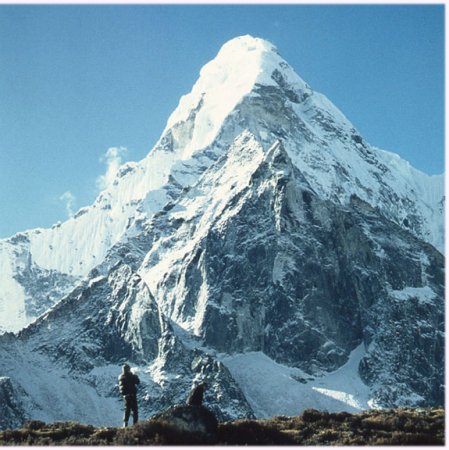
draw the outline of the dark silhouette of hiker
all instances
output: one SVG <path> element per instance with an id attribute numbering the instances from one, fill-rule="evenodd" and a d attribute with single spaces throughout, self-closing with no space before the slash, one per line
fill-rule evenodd
<path id="1" fill-rule="evenodd" d="M 127 363 L 122 366 L 122 372 L 119 377 L 119 386 L 120 392 L 124 399 L 125 408 L 124 419 L 124 427 L 127 427 L 130 414 L 131 410 L 133 414 L 133 424 L 136 424 L 138 422 L 138 418 L 137 391 L 137 386 L 140 382 L 138 376 L 131 372 L 130 367 Z"/>
<path id="2" fill-rule="evenodd" d="M 198 406 L 202 405 L 203 399 L 203 395 L 206 388 L 206 383 L 202 382 L 192 389 L 187 399 L 187 404 L 190 405 Z"/>

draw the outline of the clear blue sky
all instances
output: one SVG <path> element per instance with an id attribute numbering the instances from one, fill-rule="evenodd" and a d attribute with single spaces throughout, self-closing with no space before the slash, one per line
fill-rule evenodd
<path id="1" fill-rule="evenodd" d="M 202 66 L 215 56 L 222 44 L 233 37 L 248 34 L 270 40 L 301 77 L 316 90 L 324 94 L 343 111 L 369 143 L 398 153 L 422 171 L 432 174 L 444 172 L 444 5 L 438 5 L 165 5 L 0 5 L 0 238 L 34 227 L 47 227 L 68 217 L 63 193 L 71 192 L 73 211 L 93 202 L 98 192 L 96 180 L 107 168 L 101 158 L 109 147 L 125 147 L 129 150 L 123 160 L 141 160 L 154 145 L 182 94 L 189 92 Z"/>

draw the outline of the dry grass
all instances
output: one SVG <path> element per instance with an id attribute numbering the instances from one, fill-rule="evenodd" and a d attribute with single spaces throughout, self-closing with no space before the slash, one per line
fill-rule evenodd
<path id="1" fill-rule="evenodd" d="M 396 409 L 394 410 L 371 411 L 358 414 L 340 413 L 329 413 L 312 410 L 305 411 L 301 417 L 277 417 L 267 420 L 238 420 L 219 424 L 217 440 L 213 442 L 204 440 L 203 435 L 179 431 L 163 421 L 149 420 L 128 428 L 99 428 L 74 422 L 58 422 L 50 425 L 37 421 L 29 422 L 21 429 L 0 432 L 0 446 L 29 445 L 160 445 L 205 445 L 209 444 L 226 445 L 341 445 L 444 445 L 444 409 L 417 410 L 413 409 Z"/>
<path id="2" fill-rule="evenodd" d="M 0 433 L 0 446 L 46 445 L 55 445 L 60 446 L 64 445 L 97 446 L 116 445 L 120 446 L 129 445 L 196 445 L 207 444 L 203 436 L 196 433 L 183 432 L 162 421 L 147 420 L 127 428 L 121 428 L 109 427 L 99 428 L 74 422 L 58 422 L 51 424 L 36 421 L 28 422 L 23 428 L 16 430 L 7 430 Z"/>
<path id="3" fill-rule="evenodd" d="M 256 445 L 261 444 L 299 445 L 444 445 L 444 410 L 440 409 L 419 410 L 409 409 L 396 409 L 394 410 L 371 411 L 358 414 L 340 413 L 328 413 L 315 410 L 306 410 L 300 417 L 278 417 L 268 420 L 231 422 L 220 425 L 220 430 L 219 442 L 226 444 Z M 257 422 L 258 432 L 250 433 L 254 428 Z"/>

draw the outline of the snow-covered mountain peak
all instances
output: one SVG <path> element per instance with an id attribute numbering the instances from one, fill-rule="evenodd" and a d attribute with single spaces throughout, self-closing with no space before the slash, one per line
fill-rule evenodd
<path id="1" fill-rule="evenodd" d="M 112 247 L 140 230 L 139 224 L 161 211 L 165 205 L 176 200 L 183 191 L 195 185 L 210 167 L 215 167 L 206 177 L 213 188 L 222 183 L 217 199 L 225 200 L 264 159 L 264 153 L 274 153 L 280 140 L 286 152 L 279 152 L 280 163 L 286 155 L 318 196 L 347 205 L 353 194 L 378 209 L 384 216 L 442 250 L 444 246 L 444 220 L 443 176 L 430 177 L 416 170 L 397 156 L 369 145 L 337 107 L 323 95 L 311 89 L 282 58 L 270 42 L 249 36 L 242 36 L 225 43 L 214 59 L 204 66 L 192 91 L 181 99 L 156 145 L 142 161 L 119 167 L 93 205 L 83 208 L 72 218 L 49 229 L 31 230 L 0 243 L 0 311 L 14 299 L 13 315 L 20 318 L 14 326 L 6 314 L 0 315 L 0 330 L 19 329 L 44 311 L 103 260 Z M 288 166 L 275 172 L 276 177 L 288 177 L 292 169 Z M 35 288 L 37 278 L 44 281 L 49 290 Z"/>
<path id="2" fill-rule="evenodd" d="M 232 39 L 224 44 L 219 51 L 216 57 L 202 68 L 200 72 L 200 79 L 204 80 L 216 74 L 217 69 L 229 73 L 231 72 L 240 76 L 245 75 L 255 83 L 267 85 L 276 85 L 276 77 L 272 75 L 275 70 L 282 72 L 288 78 L 291 83 L 304 87 L 305 83 L 279 54 L 277 48 L 271 43 L 263 39 L 246 35 Z"/>
<path id="3" fill-rule="evenodd" d="M 229 53 L 242 52 L 277 53 L 277 47 L 268 41 L 264 39 L 252 36 L 248 34 L 246 35 L 238 36 L 226 42 L 221 48 L 219 54 Z"/>
<path id="4" fill-rule="evenodd" d="M 231 40 L 223 45 L 215 58 L 208 63 L 201 69 L 199 78 L 190 93 L 182 97 L 178 106 L 169 119 L 163 135 L 170 132 L 175 143 L 175 148 L 182 148 L 182 159 L 189 159 L 195 151 L 207 147 L 211 143 L 220 131 L 226 117 L 231 113 L 244 97 L 250 94 L 257 85 L 274 86 L 281 84 L 287 84 L 294 90 L 310 89 L 306 84 L 277 52 L 276 48 L 270 43 L 262 39 L 249 36 L 243 36 Z M 193 120 L 193 125 L 187 129 L 179 125 Z"/>
<path id="5" fill-rule="evenodd" d="M 306 407 L 358 410 L 370 406 L 415 406 L 440 405 L 444 398 L 444 257 L 427 242 L 442 247 L 444 232 L 443 178 L 424 175 L 393 154 L 371 147 L 327 97 L 312 90 L 294 72 L 269 42 L 245 35 L 228 42 L 203 69 L 191 93 L 183 97 L 157 144 L 142 161 L 117 167 L 94 204 L 79 211 L 73 218 L 48 230 L 34 230 L 0 241 L 0 333 L 10 330 L 21 333 L 0 335 L 0 383 L 8 384 L 14 399 L 0 406 L 0 426 L 17 426 L 25 420 L 81 420 L 114 426 L 120 420 L 116 384 L 117 364 L 124 359 L 137 366 L 141 380 L 139 402 L 146 417 L 184 399 L 192 380 L 203 379 L 209 385 L 204 401 L 220 414 L 220 418 L 297 414 Z M 269 383 L 261 390 L 253 389 L 260 373 Z"/>

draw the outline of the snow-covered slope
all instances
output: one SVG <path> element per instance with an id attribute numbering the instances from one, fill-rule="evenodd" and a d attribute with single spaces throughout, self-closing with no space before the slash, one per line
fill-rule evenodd
<path id="1" fill-rule="evenodd" d="M 362 382 L 358 373 L 358 366 L 361 359 L 365 354 L 363 343 L 351 353 L 347 363 L 335 371 L 318 378 L 314 378 L 300 370 L 277 363 L 261 352 L 252 352 L 227 356 L 223 360 L 236 380 L 242 388 L 257 417 L 264 418 L 270 418 L 279 415 L 295 416 L 310 408 L 332 412 L 345 411 L 357 413 L 374 407 L 370 401 L 370 390 L 367 385 Z"/>
<path id="2" fill-rule="evenodd" d="M 182 149 L 182 159 L 187 160 L 194 154 L 215 157 L 209 153 L 222 153 L 222 148 L 228 145 L 245 129 L 251 131 L 267 150 L 278 139 L 282 139 L 291 158 L 307 177 L 315 190 L 324 197 L 347 204 L 353 193 L 378 208 L 388 217 L 443 251 L 443 176 L 429 176 L 413 168 L 396 154 L 380 150 L 367 144 L 344 114 L 323 95 L 314 91 L 302 80 L 279 54 L 273 45 L 261 39 L 244 36 L 226 43 L 215 58 L 202 69 L 199 79 L 190 93 L 182 98 L 178 107 L 170 117 L 162 138 L 168 149 L 175 151 Z"/>

